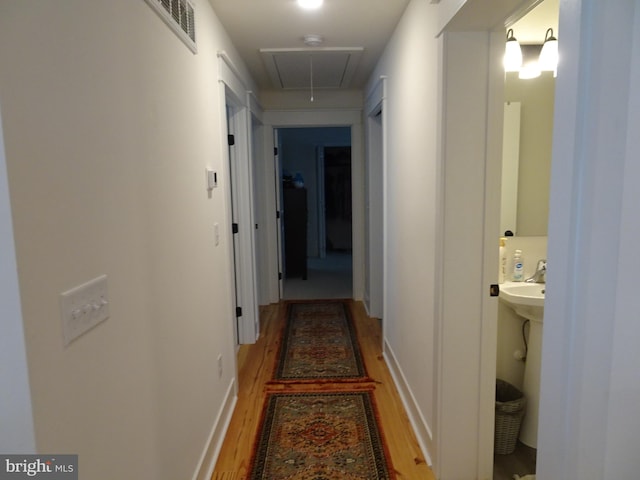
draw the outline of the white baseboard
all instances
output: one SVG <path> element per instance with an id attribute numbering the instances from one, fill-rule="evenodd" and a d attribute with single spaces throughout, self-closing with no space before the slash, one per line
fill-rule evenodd
<path id="1" fill-rule="evenodd" d="M 363 300 L 362 303 L 364 307 L 366 313 L 368 317 L 371 317 L 369 310 L 369 299 L 367 295 Z"/>
<path id="2" fill-rule="evenodd" d="M 237 397 L 234 378 L 229 384 L 222 406 L 212 427 L 208 439 L 193 477 L 193 480 L 210 480 L 228 428 L 237 402 Z"/>
<path id="3" fill-rule="evenodd" d="M 410 387 L 394 354 L 392 349 L 385 338 L 383 355 L 393 378 L 395 384 L 398 391 L 423 454 L 428 465 L 432 468 L 431 452 L 435 452 L 434 447 L 432 431 L 421 412 Z"/>

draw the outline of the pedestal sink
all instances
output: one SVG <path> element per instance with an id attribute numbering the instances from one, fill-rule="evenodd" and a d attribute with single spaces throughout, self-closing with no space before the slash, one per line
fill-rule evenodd
<path id="1" fill-rule="evenodd" d="M 537 448 L 537 434 L 539 399 L 540 376 L 543 320 L 544 312 L 545 284 L 520 282 L 506 282 L 500 285 L 499 298 L 519 316 L 530 320 L 529 337 L 523 384 L 523 392 L 527 400 L 526 412 L 521 429 L 519 438 L 522 443 L 533 448 Z"/>

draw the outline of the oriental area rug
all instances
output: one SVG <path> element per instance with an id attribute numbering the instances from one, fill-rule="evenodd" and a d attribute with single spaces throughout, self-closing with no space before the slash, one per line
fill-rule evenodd
<path id="1" fill-rule="evenodd" d="M 368 381 L 367 376 L 348 305 L 343 301 L 324 301 L 320 302 L 294 302 L 288 304 L 286 321 L 274 376 L 274 380 L 280 382 L 313 382 Z"/>
<path id="2" fill-rule="evenodd" d="M 353 392 L 307 392 L 289 393 L 273 392 L 267 394 L 261 428 L 258 434 L 249 479 L 256 480 L 392 480 L 396 478 L 376 420 L 377 414 L 371 391 L 361 390 Z"/>

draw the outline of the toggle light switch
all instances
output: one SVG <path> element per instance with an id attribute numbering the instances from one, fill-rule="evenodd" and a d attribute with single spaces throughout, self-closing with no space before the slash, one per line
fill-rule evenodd
<path id="1" fill-rule="evenodd" d="M 107 276 L 103 275 L 99 277 L 60 294 L 60 304 L 62 319 L 63 338 L 65 346 L 69 345 L 73 340 L 91 329 L 109 317 L 109 303 L 107 291 Z"/>

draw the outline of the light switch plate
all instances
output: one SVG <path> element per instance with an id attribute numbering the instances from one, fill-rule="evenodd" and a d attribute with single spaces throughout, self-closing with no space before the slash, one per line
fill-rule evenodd
<path id="1" fill-rule="evenodd" d="M 206 170 L 207 188 L 210 191 L 217 187 L 217 172 L 211 169 L 207 168 Z"/>
<path id="2" fill-rule="evenodd" d="M 107 276 L 103 275 L 60 294 L 60 306 L 61 310 L 64 345 L 68 346 L 71 342 L 103 321 L 109 318 L 109 304 L 107 286 Z"/>

